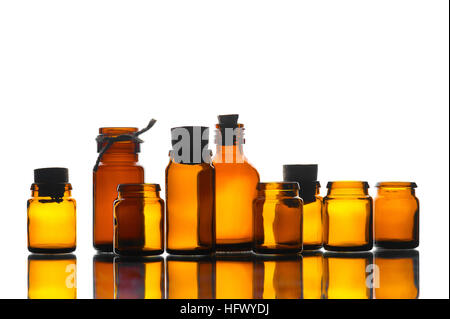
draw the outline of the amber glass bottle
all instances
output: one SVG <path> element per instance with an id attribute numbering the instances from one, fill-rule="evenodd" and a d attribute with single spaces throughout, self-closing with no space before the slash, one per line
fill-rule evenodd
<path id="1" fill-rule="evenodd" d="M 30 255 L 28 258 L 28 299 L 77 299 L 76 273 L 76 258 L 74 254 L 51 255 L 37 255 Z"/>
<path id="2" fill-rule="evenodd" d="M 257 256 L 255 261 L 254 280 L 254 299 L 302 299 L 302 255 L 287 255 L 285 256 Z"/>
<path id="3" fill-rule="evenodd" d="M 167 299 L 215 299 L 215 280 L 216 276 L 215 269 L 215 264 L 213 260 L 210 256 L 202 256 L 198 257 L 188 256 L 168 256 L 167 259 L 166 277 L 167 283 Z"/>
<path id="4" fill-rule="evenodd" d="M 407 182 L 381 182 L 377 184 L 378 192 L 376 197 L 374 206 L 375 234 L 375 244 L 377 247 L 397 249 L 409 249 L 418 247 L 419 243 L 419 202 L 415 194 L 416 183 Z"/>
<path id="5" fill-rule="evenodd" d="M 243 148 L 244 140 L 243 136 L 244 126 L 237 123 L 238 119 L 237 113 L 230 115 L 220 115 L 218 118 L 220 123 L 216 125 L 216 136 L 215 140 L 217 145 L 216 153 L 213 159 L 213 163 L 216 171 L 216 249 L 220 251 L 247 251 L 251 250 L 253 237 L 253 229 L 252 204 L 257 195 L 257 186 L 259 182 L 259 175 L 257 171 L 248 161 L 243 152 Z"/>
<path id="6" fill-rule="evenodd" d="M 159 196 L 160 188 L 159 184 L 120 184 L 118 187 L 118 198 L 114 203 L 114 227 L 115 231 L 114 236 L 114 252 L 119 255 L 143 256 L 148 255 L 158 255 L 163 253 L 164 249 L 163 245 L 164 241 L 164 202 Z"/>
<path id="7" fill-rule="evenodd" d="M 371 277 L 370 265 L 373 265 L 373 255 L 369 252 L 363 253 L 325 253 L 324 258 L 324 299 L 373 299 L 373 281 Z"/>
<path id="8" fill-rule="evenodd" d="M 76 247 L 76 202 L 71 196 L 72 187 L 68 180 L 68 170 L 65 168 L 44 168 L 34 170 L 34 182 L 31 187 L 32 193 L 32 198 L 27 201 L 28 247 L 29 251 L 36 253 L 65 253 L 74 251 Z"/>
<path id="9" fill-rule="evenodd" d="M 93 259 L 93 271 L 94 299 L 114 299 L 114 255 L 101 253 L 94 256 Z"/>
<path id="10" fill-rule="evenodd" d="M 259 183 L 258 188 L 259 193 L 258 198 L 254 202 L 254 251 L 257 253 L 279 254 L 284 253 L 298 253 L 302 251 L 303 240 L 302 237 L 302 214 L 303 202 L 299 196 L 299 185 L 295 182 L 274 183 Z"/>
<path id="11" fill-rule="evenodd" d="M 368 194 L 368 190 L 369 186 L 367 182 L 351 181 L 341 181 L 339 182 L 329 182 L 327 186 L 328 190 L 328 194 L 324 199 L 324 246 L 326 250 L 339 251 L 362 251 L 371 250 L 373 246 L 373 216 L 372 199 Z"/>
<path id="12" fill-rule="evenodd" d="M 314 164 L 308 165 L 283 165 L 283 177 L 284 181 L 298 182 L 300 186 L 299 196 L 303 199 L 303 250 L 316 250 L 322 248 L 323 243 L 322 212 L 323 200 L 320 194 L 320 183 L 317 181 L 318 165 Z"/>
<path id="13" fill-rule="evenodd" d="M 249 253 L 242 253 L 236 254 L 231 253 L 227 254 L 220 254 L 216 255 L 216 299 L 252 299 L 254 291 L 254 282 L 255 278 L 254 269 L 254 255 Z"/>
<path id="14" fill-rule="evenodd" d="M 114 271 L 115 275 L 114 286 L 114 295 L 115 299 L 165 299 L 164 260 L 162 257 L 114 257 Z"/>
<path id="15" fill-rule="evenodd" d="M 377 285 L 375 287 L 375 299 L 417 299 L 419 296 L 419 252 L 415 250 L 377 250 L 375 253 L 375 264 L 377 268 L 375 281 Z"/>
<path id="16" fill-rule="evenodd" d="M 214 221 L 215 209 L 215 197 L 214 193 L 215 171 L 210 159 L 210 152 L 208 148 L 208 127 L 193 127 L 172 128 L 172 141 L 173 149 L 170 153 L 170 160 L 166 170 L 166 190 L 167 238 L 166 251 L 171 254 L 191 254 L 195 255 L 208 254 L 214 251 L 215 239 L 215 225 Z"/>
<path id="17" fill-rule="evenodd" d="M 113 248 L 113 203 L 117 196 L 117 188 L 119 184 L 132 183 L 144 183 L 144 169 L 138 163 L 138 153 L 140 149 L 139 142 L 133 140 L 115 141 L 101 157 L 99 165 L 94 168 L 93 176 L 94 210 L 93 239 L 95 248 L 100 251 L 108 252 L 112 252 Z M 138 132 L 137 128 L 106 127 L 99 130 L 100 134 L 97 138 L 98 152 L 100 152 L 106 147 L 108 138 L 112 138 Z"/>
<path id="18" fill-rule="evenodd" d="M 323 253 L 320 251 L 305 251 L 301 254 L 303 255 L 302 266 L 303 273 L 302 277 L 303 297 L 305 299 L 321 299 L 323 294 Z"/>

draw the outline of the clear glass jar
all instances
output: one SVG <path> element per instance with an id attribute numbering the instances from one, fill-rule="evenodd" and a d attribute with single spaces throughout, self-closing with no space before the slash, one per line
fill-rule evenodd
<path id="1" fill-rule="evenodd" d="M 118 197 L 114 204 L 114 252 L 119 255 L 145 256 L 148 255 L 158 255 L 164 253 L 164 201 L 159 197 L 160 189 L 159 184 L 120 184 L 118 187 Z"/>
<path id="2" fill-rule="evenodd" d="M 334 251 L 367 251 L 372 249 L 373 245 L 373 216 L 372 199 L 368 193 L 369 186 L 367 182 L 355 181 L 340 181 L 338 182 L 329 182 L 327 186 L 328 190 L 328 194 L 324 199 L 324 249 Z"/>
<path id="3" fill-rule="evenodd" d="M 28 251 L 35 253 L 67 253 L 76 250 L 76 201 L 71 196 L 72 187 L 68 180 L 68 170 L 65 168 L 44 168 L 34 170 L 35 182 L 31 186 L 32 196 L 27 203 L 27 215 Z"/>
<path id="4" fill-rule="evenodd" d="M 410 249 L 418 247 L 419 243 L 419 201 L 415 195 L 416 184 L 409 182 L 381 182 L 377 184 L 378 192 L 374 202 L 375 238 L 375 245 L 382 248 L 401 249 Z"/>
<path id="5" fill-rule="evenodd" d="M 282 253 L 298 253 L 302 251 L 303 242 L 302 229 L 303 202 L 299 195 L 299 185 L 295 182 L 273 182 L 271 183 L 260 183 L 258 186 L 258 197 L 254 202 L 254 252 L 259 253 L 279 254 Z"/>

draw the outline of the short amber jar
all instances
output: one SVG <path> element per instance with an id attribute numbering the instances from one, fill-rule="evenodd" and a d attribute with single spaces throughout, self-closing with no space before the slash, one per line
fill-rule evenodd
<path id="1" fill-rule="evenodd" d="M 32 196 L 27 203 L 28 250 L 34 253 L 67 253 L 76 250 L 76 201 L 71 196 L 72 187 L 68 180 L 68 170 L 65 168 L 44 168 L 34 170 L 35 182 L 31 186 Z"/>
<path id="2" fill-rule="evenodd" d="M 327 186 L 328 190 L 328 194 L 324 199 L 324 249 L 334 251 L 364 251 L 371 250 L 373 246 L 373 210 L 372 205 L 373 201 L 368 192 L 369 186 L 367 182 L 355 181 L 341 181 L 337 182 L 329 182 Z"/>
<path id="3" fill-rule="evenodd" d="M 157 255 L 162 254 L 164 250 L 164 201 L 159 197 L 160 187 L 158 184 L 120 184 L 118 187 L 118 197 L 114 204 L 114 252 L 119 255 L 130 255 L 134 256 Z"/>
<path id="4" fill-rule="evenodd" d="M 303 202 L 299 195 L 299 185 L 295 182 L 273 182 L 271 183 L 260 183 L 258 186 L 258 197 L 254 201 L 254 252 L 259 253 L 277 254 L 284 253 L 298 253 L 302 251 L 303 242 L 302 229 Z"/>
<path id="5" fill-rule="evenodd" d="M 381 182 L 377 184 L 378 192 L 375 199 L 374 210 L 375 245 L 378 247 L 397 249 L 409 249 L 418 247 L 419 243 L 419 202 L 415 194 L 416 183 L 408 182 Z"/>
<path id="6" fill-rule="evenodd" d="M 77 294 L 76 273 L 77 263 L 76 256 L 72 254 L 59 254 L 57 255 L 33 254 L 28 257 L 28 299 L 77 299 Z"/>

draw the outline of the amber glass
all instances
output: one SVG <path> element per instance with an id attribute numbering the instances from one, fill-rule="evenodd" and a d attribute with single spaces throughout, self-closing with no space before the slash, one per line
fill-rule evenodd
<path id="1" fill-rule="evenodd" d="M 61 184 L 63 195 L 61 198 L 51 198 L 47 193 L 43 194 L 40 190 L 38 184 L 32 184 L 31 188 L 32 192 L 32 198 L 27 201 L 28 233 L 28 250 L 34 253 L 65 253 L 74 251 L 76 248 L 76 203 L 75 199 L 71 198 L 71 184 L 66 184 Z"/>
<path id="2" fill-rule="evenodd" d="M 93 277 L 94 291 L 93 293 L 94 299 L 114 299 L 114 254 L 96 254 L 93 259 Z"/>
<path id="3" fill-rule="evenodd" d="M 369 252 L 363 253 L 325 253 L 324 258 L 324 299 L 373 299 L 373 280 L 370 267 L 373 263 L 373 255 Z"/>
<path id="4" fill-rule="evenodd" d="M 419 296 L 419 252 L 415 250 L 388 250 L 390 251 L 377 250 L 375 253 L 375 264 L 377 268 L 375 280 L 376 284 L 375 289 L 375 299 L 417 299 Z"/>
<path id="5" fill-rule="evenodd" d="M 323 247 L 322 213 L 323 199 L 320 195 L 320 183 L 316 181 L 315 201 L 303 205 L 303 250 L 317 250 Z"/>
<path id="6" fill-rule="evenodd" d="M 362 251 L 371 250 L 373 246 L 373 216 L 372 199 L 368 194 L 368 190 L 369 186 L 367 182 L 351 181 L 341 181 L 339 182 L 329 182 L 327 186 L 328 190 L 328 194 L 324 199 L 324 247 L 326 250 L 339 251 Z"/>
<path id="7" fill-rule="evenodd" d="M 64 255 L 30 255 L 28 258 L 28 299 L 77 299 L 76 274 L 76 257 L 72 254 L 66 254 Z"/>
<path id="8" fill-rule="evenodd" d="M 302 299 L 302 259 L 301 255 L 290 255 L 288 256 L 274 256 L 268 257 L 258 256 L 255 261 L 254 280 L 254 299 Z"/>
<path id="9" fill-rule="evenodd" d="M 303 242 L 302 235 L 302 218 L 303 202 L 298 195 L 299 183 L 291 182 L 283 182 L 281 183 L 260 183 L 258 186 L 258 197 L 254 202 L 254 251 L 258 253 L 297 253 L 302 251 L 302 246 Z"/>
<path id="10" fill-rule="evenodd" d="M 214 249 L 215 236 L 214 231 L 214 214 L 215 208 L 214 189 L 215 175 L 214 168 L 211 163 L 188 164 L 179 163 L 175 162 L 172 157 L 166 169 L 166 174 L 167 240 L 166 249 L 169 254 L 210 254 Z"/>
<path id="11" fill-rule="evenodd" d="M 418 247 L 419 243 L 419 202 L 415 194 L 416 183 L 406 182 L 381 182 L 377 184 L 378 192 L 376 197 L 374 206 L 375 234 L 375 244 L 377 247 L 398 249 L 409 249 Z"/>
<path id="12" fill-rule="evenodd" d="M 114 252 L 119 255 L 130 255 L 134 256 L 155 255 L 163 254 L 164 249 L 163 245 L 164 241 L 164 201 L 159 197 L 160 187 L 158 184 L 120 184 L 118 187 L 118 198 L 114 203 L 114 231 Z"/>
<path id="13" fill-rule="evenodd" d="M 115 299 L 165 299 L 164 261 L 163 257 L 114 257 L 114 295 Z"/>
<path id="14" fill-rule="evenodd" d="M 113 225 L 113 203 L 117 196 L 117 188 L 119 184 L 134 183 L 144 183 L 144 169 L 138 163 L 138 158 L 139 144 L 132 141 L 115 142 L 103 156 L 97 171 L 93 171 L 93 189 L 94 201 L 93 205 L 94 213 L 93 236 L 94 246 L 97 250 L 107 252 L 112 252 L 113 248 L 113 236 L 114 232 Z M 119 135 L 137 132 L 138 128 L 129 128 L 112 127 L 108 128 L 100 128 L 100 136 L 114 137 Z M 99 151 L 103 145 L 98 145 Z"/>
<path id="15" fill-rule="evenodd" d="M 252 299 L 254 291 L 254 281 L 255 277 L 254 270 L 254 255 L 245 253 L 246 254 L 219 254 L 216 258 L 216 299 Z"/>
<path id="16" fill-rule="evenodd" d="M 303 286 L 303 299 L 321 299 L 323 294 L 323 280 L 323 253 L 320 251 L 315 251 L 313 252 L 303 252 L 302 268 L 303 272 L 302 278 Z"/>
<path id="17" fill-rule="evenodd" d="M 178 256 L 167 256 L 167 270 L 166 274 L 167 286 L 167 299 L 215 299 L 215 264 L 212 258 L 205 256 L 200 257 Z"/>
<path id="18" fill-rule="evenodd" d="M 222 138 L 216 137 L 217 149 L 213 161 L 216 173 L 216 249 L 222 251 L 242 251 L 251 250 L 253 238 L 253 225 L 252 204 L 257 195 L 257 186 L 259 182 L 259 175 L 257 171 L 248 161 L 243 152 L 242 124 L 238 124 L 237 132 L 241 135 L 237 137 L 233 145 L 221 145 Z M 220 125 L 217 123 L 217 134 L 220 134 Z"/>

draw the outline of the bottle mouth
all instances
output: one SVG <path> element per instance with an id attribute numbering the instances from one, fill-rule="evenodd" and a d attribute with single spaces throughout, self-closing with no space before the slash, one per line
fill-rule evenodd
<path id="1" fill-rule="evenodd" d="M 370 187 L 369 186 L 368 182 L 364 181 L 331 181 L 327 183 L 327 188 L 330 189 L 367 189 Z"/>
<path id="2" fill-rule="evenodd" d="M 264 183 L 259 183 L 257 187 L 258 191 L 269 191 L 273 190 L 280 191 L 297 191 L 301 188 L 297 182 L 266 182 Z"/>
<path id="3" fill-rule="evenodd" d="M 153 193 L 161 190 L 160 185 L 158 184 L 154 184 L 145 183 L 141 184 L 119 184 L 117 188 L 117 191 L 121 193 L 146 194 L 144 193 L 150 192 L 148 193 Z"/>
<path id="4" fill-rule="evenodd" d="M 134 127 L 101 127 L 103 128 L 99 128 L 99 134 L 101 135 L 112 136 L 116 136 L 124 134 L 130 134 L 134 133 L 138 131 L 138 128 Z"/>
<path id="5" fill-rule="evenodd" d="M 378 182 L 376 185 L 377 188 L 417 188 L 417 184 L 414 182 L 406 182 L 396 181 L 392 182 Z"/>

